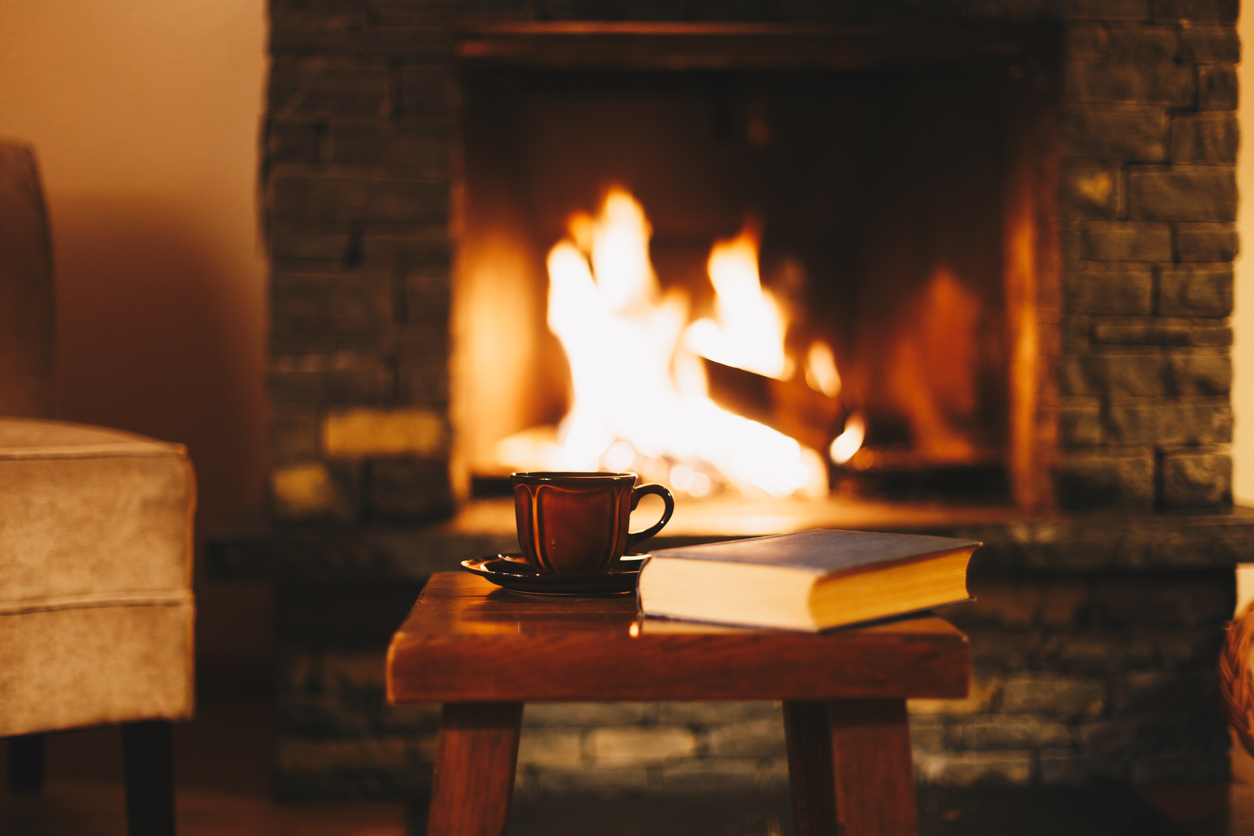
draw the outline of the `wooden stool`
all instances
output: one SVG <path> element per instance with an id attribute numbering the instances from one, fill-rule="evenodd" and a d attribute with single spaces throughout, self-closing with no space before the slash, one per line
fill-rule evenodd
<path id="1" fill-rule="evenodd" d="M 917 832 L 906 697 L 961 698 L 968 692 L 969 653 L 965 636 L 946 622 L 927 617 L 817 635 L 733 629 L 639 619 L 634 596 L 544 600 L 515 596 L 465 572 L 435 574 L 390 645 L 386 669 L 390 702 L 443 702 L 427 836 L 503 836 L 507 831 L 524 701 L 782 700 L 795 816 L 801 836 L 895 836 Z"/>

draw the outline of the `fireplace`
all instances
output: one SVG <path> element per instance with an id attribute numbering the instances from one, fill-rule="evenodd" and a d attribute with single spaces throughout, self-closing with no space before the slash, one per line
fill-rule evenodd
<path id="1" fill-rule="evenodd" d="M 633 469 L 658 482 L 678 472 L 680 494 L 699 496 L 738 486 L 752 495 L 824 494 L 830 481 L 847 488 L 868 485 L 856 475 L 955 476 L 950 486 L 983 485 L 990 499 L 1031 507 L 1045 502 L 1042 469 L 1049 452 L 1035 431 L 1040 400 L 1038 283 L 1057 284 L 1056 247 L 1038 195 L 1049 178 L 1050 82 L 1039 39 L 977 32 L 966 51 L 903 66 L 872 53 L 837 69 L 788 57 L 785 70 L 764 68 L 758 53 L 737 53 L 710 34 L 705 59 L 719 47 L 724 68 L 688 70 L 671 37 L 647 31 L 622 36 L 667 69 L 531 68 L 497 64 L 495 41 L 462 45 L 471 56 L 462 75 L 462 211 L 453 286 L 457 361 L 452 376 L 460 450 L 453 471 L 469 470 L 477 484 L 514 469 Z M 800 34 L 740 29 L 769 44 L 799 39 Z M 845 55 L 845 38 L 828 32 L 829 54 Z M 746 461 L 745 451 L 761 449 L 769 464 Z M 772 429 L 804 444 L 800 457 Z M 522 46 L 510 44 L 510 61 L 526 58 Z"/>
<path id="2" fill-rule="evenodd" d="M 588 262 L 572 212 L 595 218 L 616 186 L 646 213 L 657 296 L 684 291 L 690 325 L 717 310 L 708 263 L 715 244 L 751 241 L 764 287 L 794 310 L 790 378 L 781 380 L 701 356 L 709 397 L 724 409 L 782 430 L 817 455 L 827 489 L 790 497 L 732 490 L 709 470 L 712 498 L 686 497 L 667 533 L 688 541 L 826 525 L 953 533 L 986 541 L 971 578 L 980 603 L 954 616 L 972 636 L 977 681 L 966 704 L 912 707 L 919 773 L 932 781 L 1069 782 L 1099 775 L 1150 781 L 1224 774 L 1227 741 L 1213 701 L 1215 642 L 1231 608 L 1233 563 L 1254 546 L 1252 517 L 1231 505 L 1230 313 L 1235 235 L 1235 10 L 1222 0 L 1024 3 L 616 4 L 273 0 L 263 185 L 271 263 L 272 527 L 219 538 L 210 557 L 219 575 L 266 574 L 278 580 L 285 792 L 392 792 L 418 782 L 432 718 L 384 710 L 375 671 L 385 638 L 428 572 L 513 545 L 512 516 L 492 494 L 502 440 L 551 435 L 569 408 L 568 360 L 548 325 L 548 253 L 567 237 Z M 585 772 L 628 788 L 680 787 L 695 774 L 770 784 L 783 763 L 772 747 L 718 754 L 722 731 L 772 720 L 771 706 L 678 707 L 537 711 L 546 741 L 522 770 L 531 788 L 573 787 Z M 587 744 L 606 727 L 673 732 L 687 754 L 598 773 Z M 842 385 L 833 397 L 806 363 L 812 344 L 827 345 Z M 628 466 L 664 464 L 659 477 L 704 466 L 634 448 Z M 829 447 L 862 417 L 862 452 L 838 463 Z"/>

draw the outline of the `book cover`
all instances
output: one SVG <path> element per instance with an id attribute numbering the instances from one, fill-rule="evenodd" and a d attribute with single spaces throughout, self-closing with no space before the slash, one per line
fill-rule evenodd
<path id="1" fill-rule="evenodd" d="M 801 532 L 728 541 L 652 551 L 653 557 L 717 561 L 778 566 L 812 571 L 816 574 L 825 574 L 964 549 L 973 549 L 983 544 L 977 541 L 937 536 L 826 529 L 814 529 Z"/>

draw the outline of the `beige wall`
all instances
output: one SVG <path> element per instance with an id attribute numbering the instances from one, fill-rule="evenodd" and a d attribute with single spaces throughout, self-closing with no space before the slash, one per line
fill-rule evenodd
<path id="1" fill-rule="evenodd" d="M 58 299 L 58 397 L 63 418 L 118 427 L 188 444 L 199 475 L 201 533 L 260 512 L 267 431 L 265 408 L 265 273 L 257 223 L 256 169 L 265 72 L 265 0 L 5 0 L 0 6 L 0 135 L 30 141 L 39 157 L 51 220 Z M 199 580 L 201 661 L 227 667 L 259 655 L 254 633 L 265 626 L 259 591 L 209 584 Z"/>

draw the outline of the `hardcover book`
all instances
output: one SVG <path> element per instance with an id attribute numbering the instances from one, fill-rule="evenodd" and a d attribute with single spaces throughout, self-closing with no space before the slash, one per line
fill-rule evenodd
<path id="1" fill-rule="evenodd" d="M 966 585 L 967 564 L 980 542 L 935 536 L 836 530 L 814 530 L 654 551 L 640 573 L 638 592 L 641 611 L 647 616 L 686 619 L 728 625 L 816 631 L 920 611 L 970 599 Z"/>

